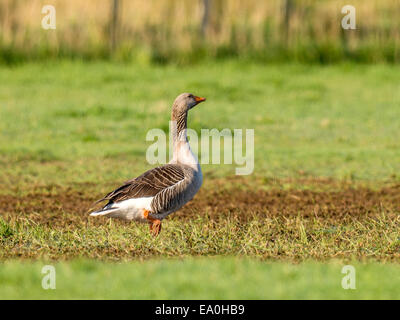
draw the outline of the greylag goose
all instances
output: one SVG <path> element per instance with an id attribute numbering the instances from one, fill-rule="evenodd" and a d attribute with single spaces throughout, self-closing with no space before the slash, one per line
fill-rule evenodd
<path id="1" fill-rule="evenodd" d="M 128 181 L 118 188 L 96 202 L 109 201 L 101 210 L 90 213 L 91 216 L 104 216 L 129 220 L 135 220 L 141 222 L 148 222 L 150 225 L 150 232 L 155 235 L 159 234 L 161 230 L 161 223 L 164 218 L 170 214 L 178 210 L 193 198 L 200 188 L 202 183 L 202 172 L 197 158 L 191 150 L 187 137 L 187 119 L 188 111 L 198 104 L 206 100 L 205 98 L 195 96 L 189 93 L 184 93 L 179 95 L 173 103 L 171 115 L 172 124 L 173 150 L 173 155 L 172 159 L 168 164 L 154 168 L 144 173 L 138 177 Z"/>

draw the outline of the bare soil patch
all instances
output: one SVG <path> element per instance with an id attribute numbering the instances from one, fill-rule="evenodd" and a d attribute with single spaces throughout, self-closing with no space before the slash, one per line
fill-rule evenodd
<path id="1" fill-rule="evenodd" d="M 387 212 L 400 212 L 400 184 L 376 190 L 365 188 L 355 188 L 347 187 L 339 191 L 284 190 L 275 189 L 269 190 L 253 190 L 249 188 L 234 187 L 224 190 L 203 188 L 193 200 L 178 212 L 170 216 L 176 219 L 192 219 L 194 215 L 206 214 L 212 219 L 218 220 L 233 215 L 241 221 L 247 221 L 253 217 L 298 216 L 305 218 L 315 217 L 338 220 L 348 218 L 362 218 L 377 214 L 383 210 Z M 3 216 L 8 218 L 19 217 L 26 217 L 38 223 L 58 225 L 69 224 L 80 221 L 87 220 L 87 211 L 102 194 L 87 193 L 69 188 L 56 187 L 54 193 L 54 187 L 52 192 L 43 192 L 28 194 L 23 196 L 5 195 L 0 195 L 0 211 Z"/>

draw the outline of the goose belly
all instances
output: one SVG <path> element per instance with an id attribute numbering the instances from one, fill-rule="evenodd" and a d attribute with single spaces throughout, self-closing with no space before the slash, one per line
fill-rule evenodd
<path id="1" fill-rule="evenodd" d="M 105 211 L 104 215 L 110 217 L 114 218 L 118 218 L 131 221 L 132 220 L 143 222 L 148 221 L 143 217 L 144 210 L 150 210 L 151 201 L 153 200 L 153 197 L 141 197 L 143 198 L 138 198 L 125 200 L 120 202 L 111 204 Z"/>

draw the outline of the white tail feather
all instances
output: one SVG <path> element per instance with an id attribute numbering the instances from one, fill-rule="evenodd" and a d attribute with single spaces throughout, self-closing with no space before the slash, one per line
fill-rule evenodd
<path id="1" fill-rule="evenodd" d="M 90 216 L 100 216 L 107 215 L 114 211 L 118 209 L 118 207 L 114 207 L 116 208 L 111 208 L 103 210 L 101 210 L 90 213 Z"/>

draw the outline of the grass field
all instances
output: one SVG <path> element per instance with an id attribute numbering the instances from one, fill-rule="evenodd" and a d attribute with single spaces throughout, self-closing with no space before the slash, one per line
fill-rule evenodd
<path id="1" fill-rule="evenodd" d="M 255 128 L 255 177 L 269 178 L 328 177 L 338 179 L 397 180 L 400 167 L 399 134 L 398 126 L 400 94 L 398 89 L 399 67 L 382 65 L 376 66 L 343 65 L 326 67 L 303 65 L 286 65 L 268 66 L 233 63 L 201 65 L 189 68 L 165 67 L 146 67 L 101 63 L 85 64 L 64 62 L 59 64 L 31 64 L 10 68 L 2 68 L 0 76 L 1 129 L 0 146 L 2 169 L 0 179 L 2 187 L 15 186 L 13 179 L 18 178 L 18 189 L 24 189 L 32 185 L 69 185 L 73 183 L 102 183 L 124 180 L 149 166 L 144 160 L 146 149 L 151 143 L 145 141 L 147 131 L 152 128 L 168 129 L 170 106 L 179 92 L 192 91 L 208 98 L 208 102 L 193 110 L 189 120 L 190 127 L 197 130 L 204 128 Z M 203 169 L 208 175 L 223 176 L 234 175 L 233 166 L 207 166 Z"/>
<path id="2" fill-rule="evenodd" d="M 0 253 L 0 297 L 89 298 L 382 298 L 398 298 L 395 282 L 376 278 L 378 274 L 399 273 L 398 260 L 400 256 L 400 132 L 397 120 L 400 116 L 399 66 L 342 64 L 326 67 L 306 65 L 263 65 L 235 62 L 200 64 L 192 67 L 66 62 L 29 64 L 0 68 Z M 255 172 L 249 176 L 235 176 L 234 165 L 203 165 L 204 185 L 193 201 L 165 221 L 160 238 L 149 236 L 147 226 L 87 217 L 86 211 L 94 201 L 124 181 L 151 167 L 145 160 L 146 148 L 152 143 L 145 140 L 147 131 L 152 128 L 168 129 L 170 106 L 177 94 L 186 91 L 207 97 L 207 102 L 191 111 L 188 126 L 198 131 L 203 128 L 251 128 L 255 130 Z M 151 289 L 138 293 L 130 292 L 129 280 L 143 288 L 145 280 L 140 275 L 149 268 L 157 275 L 159 287 L 181 270 L 182 280 L 157 293 Z M 36 287 L 42 263 L 60 261 L 58 288 L 53 294 Z M 364 280 L 352 294 L 340 288 L 341 266 L 350 262 L 356 264 L 359 276 Z M 110 280 L 98 281 L 103 275 L 111 276 L 116 287 L 106 293 Z M 314 275 L 328 274 L 327 279 L 315 284 Z M 201 280 L 211 273 L 217 274 L 213 283 Z M 270 291 L 261 290 L 256 283 L 275 288 Z M 188 269 L 198 271 L 193 279 L 188 278 Z M 180 257 L 182 261 L 164 261 L 168 257 Z M 76 275 L 79 286 L 68 281 Z M 252 283 L 246 292 L 242 290 L 248 280 Z M 155 271 L 165 266 L 165 275 Z M 233 260 L 232 256 L 239 256 L 246 260 Z M 248 268 L 253 271 L 246 274 L 240 271 Z M 205 283 L 196 288 L 195 283 Z"/>

